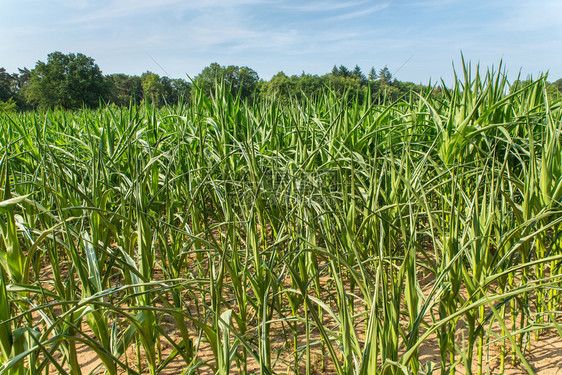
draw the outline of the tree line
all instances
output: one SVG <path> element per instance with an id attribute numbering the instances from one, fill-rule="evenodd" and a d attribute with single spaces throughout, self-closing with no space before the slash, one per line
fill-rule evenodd
<path id="1" fill-rule="evenodd" d="M 80 53 L 75 53 L 64 54 L 60 52 L 54 52 L 48 55 L 47 62 L 38 61 L 33 70 L 25 68 L 19 69 L 17 73 L 8 74 L 4 68 L 0 68 L 0 106 L 21 109 L 52 108 L 59 107 L 67 109 L 75 109 L 85 107 L 95 108 L 101 104 L 112 103 L 121 106 L 140 102 L 147 99 L 159 106 L 166 103 L 173 104 L 177 103 L 183 95 L 188 95 L 191 85 L 186 80 L 161 77 L 157 74 L 147 71 L 140 76 L 123 74 L 103 75 L 101 70 L 92 58 Z"/>
<path id="2" fill-rule="evenodd" d="M 127 106 L 147 101 L 157 106 L 173 105 L 183 100 L 188 100 L 195 85 L 208 95 L 213 95 L 219 87 L 227 89 L 244 100 L 258 101 L 275 98 L 282 101 L 307 97 L 313 97 L 323 90 L 330 89 L 337 95 L 348 100 L 357 100 L 361 102 L 367 99 L 377 102 L 392 102 L 412 92 L 428 92 L 438 95 L 440 88 L 400 81 L 394 78 L 387 66 L 377 71 L 374 67 L 365 75 L 359 66 L 350 69 L 342 65 L 333 67 L 332 71 L 323 75 L 303 74 L 288 76 L 283 72 L 276 73 L 269 81 L 261 79 L 255 70 L 245 66 L 223 66 L 217 63 L 213 63 L 206 67 L 190 82 L 180 78 L 171 78 L 148 71 L 140 75 L 114 74 L 104 75 L 94 59 L 83 54 L 54 52 L 48 55 L 46 62 L 38 61 L 33 69 L 23 68 L 14 73 L 8 73 L 5 69 L 0 67 L 0 109 L 13 109 L 24 110 L 54 108 L 76 109 L 86 107 L 93 108 L 110 103 L 120 106 Z M 548 86 L 553 95 L 559 95 L 562 91 L 562 78 Z"/>

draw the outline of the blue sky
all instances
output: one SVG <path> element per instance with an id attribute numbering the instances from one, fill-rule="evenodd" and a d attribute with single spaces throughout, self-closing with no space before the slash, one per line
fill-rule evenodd
<path id="1" fill-rule="evenodd" d="M 387 66 L 399 80 L 427 83 L 443 77 L 447 83 L 452 77 L 452 63 L 460 70 L 460 51 L 466 59 L 485 67 L 497 66 L 501 58 L 512 80 L 521 71 L 524 76 L 550 71 L 549 80 L 562 79 L 562 0 L 526 1 L 393 0 L 381 1 L 290 0 L 286 1 L 258 0 L 194 0 L 190 1 L 168 0 L 0 0 L 0 65 L 12 73 L 19 67 L 33 68 L 38 60 L 45 61 L 49 52 L 81 52 L 94 58 L 105 74 L 115 73 L 140 74 L 148 70 L 163 75 L 184 78 L 195 75 L 212 62 L 228 65 L 246 65 L 257 71 L 261 78 L 268 79 L 280 70 L 289 75 L 305 73 L 321 74 L 329 72 L 334 64 L 352 67 L 357 63 L 366 73 L 373 66 L 378 70 Z"/>

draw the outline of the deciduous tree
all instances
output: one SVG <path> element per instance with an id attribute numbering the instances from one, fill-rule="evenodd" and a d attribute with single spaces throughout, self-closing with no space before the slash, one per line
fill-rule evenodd
<path id="1" fill-rule="evenodd" d="M 4 101 L 5 102 L 9 100 L 12 96 L 13 95 L 11 87 L 12 85 L 12 76 L 8 73 L 6 71 L 4 67 L 0 68 L 0 101 Z"/>
<path id="2" fill-rule="evenodd" d="M 144 94 L 147 100 L 156 105 L 161 106 L 164 102 L 164 88 L 162 84 L 161 79 L 159 75 L 148 71 L 142 74 L 141 78 Z"/>
<path id="3" fill-rule="evenodd" d="M 259 76 L 254 70 L 245 66 L 240 67 L 232 65 L 225 67 L 217 63 L 213 63 L 204 68 L 199 75 L 194 78 L 196 82 L 207 94 L 212 92 L 216 88 L 218 84 L 224 83 L 225 87 L 231 90 L 232 94 L 236 95 L 240 94 L 241 98 L 246 99 L 252 96 L 256 88 L 259 81 Z"/>
<path id="4" fill-rule="evenodd" d="M 104 81 L 101 70 L 92 58 L 80 53 L 75 53 L 64 54 L 60 52 L 54 52 L 48 55 L 47 63 L 39 61 L 31 72 L 30 82 L 25 92 L 28 99 L 42 107 L 53 107 L 60 106 L 64 108 L 79 108 L 83 106 L 97 107 L 101 99 L 106 99 L 108 92 L 108 88 Z"/>
<path id="5" fill-rule="evenodd" d="M 120 106 L 129 106 L 131 103 L 136 104 L 141 102 L 144 98 L 144 93 L 141 78 L 135 75 L 131 76 L 121 73 L 119 74 L 114 74 L 106 76 L 105 78 L 110 90 L 109 101 Z"/>

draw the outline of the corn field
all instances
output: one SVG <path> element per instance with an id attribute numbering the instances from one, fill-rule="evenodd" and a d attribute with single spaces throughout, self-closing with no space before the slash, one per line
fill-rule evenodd
<path id="1" fill-rule="evenodd" d="M 530 374 L 537 370 L 528 359 L 531 343 L 548 333 L 562 336 L 561 304 L 562 154 L 562 102 L 549 99 L 544 76 L 519 87 L 511 86 L 502 72 L 482 72 L 465 65 L 462 76 L 439 96 L 413 94 L 393 104 L 346 102 L 328 89 L 317 97 L 287 102 L 244 103 L 221 86 L 211 98 L 198 91 L 189 102 L 157 109 L 148 104 L 127 109 L 110 106 L 97 110 L 0 113 L 0 374 L 105 373 L 109 374 L 310 373 L 359 374 L 502 373 L 511 367 Z M 420 351 L 433 345 L 437 360 L 424 359 Z M 82 352 L 90 353 L 94 359 L 86 370 Z"/>

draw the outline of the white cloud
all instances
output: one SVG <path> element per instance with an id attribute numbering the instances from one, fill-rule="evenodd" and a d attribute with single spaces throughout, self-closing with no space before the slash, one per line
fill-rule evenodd
<path id="1" fill-rule="evenodd" d="M 90 11 L 68 20 L 67 23 L 72 24 L 80 24 L 84 23 L 115 19 L 125 17 L 132 17 L 148 13 L 155 10 L 160 10 L 167 7 L 180 4 L 181 0 L 166 0 L 154 1 L 140 0 L 136 1 L 128 0 L 117 0 L 105 6 L 100 6 L 98 5 L 95 10 Z"/>
<path id="2" fill-rule="evenodd" d="M 462 1 L 460 0 L 422 0 L 420 1 L 409 1 L 403 4 L 403 5 L 408 7 L 425 8 L 443 8 L 458 3 L 462 3 Z"/>
<path id="3" fill-rule="evenodd" d="M 385 3 L 377 5 L 365 9 L 361 9 L 346 13 L 330 18 L 329 20 L 334 21 L 338 21 L 351 19 L 365 16 L 385 9 L 389 7 L 391 3 Z"/>
<path id="4" fill-rule="evenodd" d="M 509 0 L 463 2 L 459 0 L 286 0 L 282 1 L 264 0 L 54 0 L 50 3 L 38 0 L 7 1 L 6 12 L 0 13 L 0 34 L 4 35 L 5 43 L 0 43 L 1 62 L 11 71 L 22 66 L 30 67 L 38 60 L 45 60 L 47 53 L 57 50 L 64 52 L 83 52 L 93 57 L 105 72 L 122 71 L 129 74 L 137 74 L 148 69 L 158 70 L 147 53 L 174 76 L 198 73 L 202 67 L 213 61 L 223 64 L 249 65 L 265 77 L 280 70 L 297 73 L 304 69 L 311 73 L 324 73 L 336 64 L 399 68 L 412 54 L 416 55 L 399 72 L 400 78 L 426 82 L 429 76 L 438 77 L 451 73 L 451 60 L 458 60 L 461 50 L 474 61 L 496 64 L 503 55 L 506 65 L 514 71 L 522 67 L 531 72 L 551 68 L 553 78 L 562 75 L 562 24 L 559 20 L 562 10 L 562 1 L 558 0 Z"/>
<path id="5" fill-rule="evenodd" d="M 79 23 L 106 20 L 127 17 L 133 17 L 141 15 L 149 15 L 155 12 L 171 12 L 176 15 L 188 12 L 204 12 L 210 9 L 234 9 L 243 6 L 262 4 L 267 0 L 232 0 L 228 1 L 210 0 L 196 0 L 192 1 L 172 0 L 115 0 L 108 2 L 92 3 L 85 0 L 84 3 L 95 4 L 95 7 L 89 6 L 95 9 L 83 15 L 77 17 L 68 21 L 72 23 Z"/>
<path id="6" fill-rule="evenodd" d="M 517 31 L 521 32 L 536 31 L 551 29 L 558 33 L 555 37 L 562 37 L 562 24 L 561 20 L 562 14 L 562 2 L 558 0 L 546 0 L 542 1 L 512 1 L 505 9 L 506 17 L 498 21 L 497 27 L 506 31 L 512 32 Z"/>
<path id="7" fill-rule="evenodd" d="M 297 3 L 289 5 L 285 4 L 278 6 L 282 9 L 290 10 L 296 12 L 328 12 L 351 8 L 359 6 L 365 4 L 368 0 L 360 0 L 358 1 L 312 1 L 305 3 Z"/>

